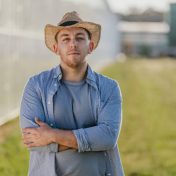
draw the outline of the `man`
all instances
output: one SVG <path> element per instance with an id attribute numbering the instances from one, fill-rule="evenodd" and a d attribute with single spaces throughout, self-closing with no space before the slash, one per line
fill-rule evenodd
<path id="1" fill-rule="evenodd" d="M 122 100 L 119 86 L 115 81 L 111 79 L 92 71 L 86 60 L 86 56 L 92 52 L 97 47 L 100 37 L 101 28 L 99 24 L 83 21 L 76 12 L 71 12 L 65 14 L 60 23 L 56 26 L 50 25 L 46 25 L 45 30 L 45 41 L 48 48 L 60 57 L 60 64 L 56 67 L 48 71 L 43 72 L 30 78 L 24 90 L 21 104 L 20 117 L 20 121 L 23 137 L 23 142 L 30 151 L 30 157 L 29 176 L 100 176 L 104 175 L 113 176 L 120 176 L 124 175 L 117 145 L 117 139 L 119 135 L 121 126 L 121 106 Z"/>

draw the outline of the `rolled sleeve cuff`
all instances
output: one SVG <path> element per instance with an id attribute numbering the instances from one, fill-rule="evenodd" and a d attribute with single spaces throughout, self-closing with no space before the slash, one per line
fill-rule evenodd
<path id="1" fill-rule="evenodd" d="M 82 129 L 73 130 L 73 132 L 76 138 L 78 146 L 78 152 L 91 151 L 91 149 L 90 145 L 88 141 L 88 137 L 84 129 L 80 128 Z"/>

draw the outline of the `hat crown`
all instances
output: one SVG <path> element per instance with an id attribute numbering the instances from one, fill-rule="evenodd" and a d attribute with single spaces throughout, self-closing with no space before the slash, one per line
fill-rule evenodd
<path id="1" fill-rule="evenodd" d="M 83 21 L 79 16 L 79 14 L 75 11 L 71 12 L 69 12 L 64 15 L 62 19 L 58 24 L 58 26 L 61 26 L 63 23 L 73 21 L 78 22 L 82 22 Z"/>

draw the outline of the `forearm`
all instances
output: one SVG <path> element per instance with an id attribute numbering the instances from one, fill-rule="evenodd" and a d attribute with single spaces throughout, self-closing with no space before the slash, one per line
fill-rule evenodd
<path id="1" fill-rule="evenodd" d="M 76 130 L 74 130 L 74 133 L 77 139 L 78 143 L 78 150 L 79 152 L 92 151 L 104 151 L 109 150 L 115 147 L 117 139 L 117 134 L 114 129 L 113 129 L 107 125 L 103 124 L 102 125 L 94 126 L 95 127 L 84 128 Z"/>
<path id="2" fill-rule="evenodd" d="M 63 145 L 59 145 L 58 150 L 58 152 L 60 152 L 71 149 L 71 148 Z"/>
<path id="3" fill-rule="evenodd" d="M 52 132 L 52 141 L 55 143 L 59 144 L 59 151 L 61 151 L 69 149 L 69 148 L 78 149 L 77 141 L 75 136 L 73 132 L 68 130 L 53 129 Z"/>
<path id="4" fill-rule="evenodd" d="M 23 141 L 24 143 L 29 149 L 39 151 L 43 151 L 43 148 L 42 149 L 39 147 L 49 148 L 47 146 L 55 147 L 54 148 L 54 152 L 56 152 L 66 150 L 70 148 L 75 149 L 77 149 L 77 141 L 72 131 L 56 129 L 54 129 L 49 126 L 48 125 L 37 118 L 35 118 L 35 122 L 40 126 L 36 128 L 24 128 L 22 129 L 23 137 Z M 59 150 L 58 148 L 59 146 Z"/>

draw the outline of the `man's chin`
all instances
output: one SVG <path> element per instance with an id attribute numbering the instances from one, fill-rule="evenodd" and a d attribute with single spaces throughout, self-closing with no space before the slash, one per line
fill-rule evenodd
<path id="1" fill-rule="evenodd" d="M 83 64 L 79 63 L 68 63 L 67 65 L 71 68 L 78 68 Z"/>
<path id="2" fill-rule="evenodd" d="M 73 61 L 75 62 L 68 62 L 66 63 L 68 67 L 73 68 L 79 68 L 83 66 L 86 62 L 79 62 Z"/>
<path id="3" fill-rule="evenodd" d="M 71 58 L 73 59 L 69 59 L 71 60 L 67 62 L 67 65 L 72 68 L 77 68 L 83 65 L 85 63 L 83 62 L 78 58 Z"/>

